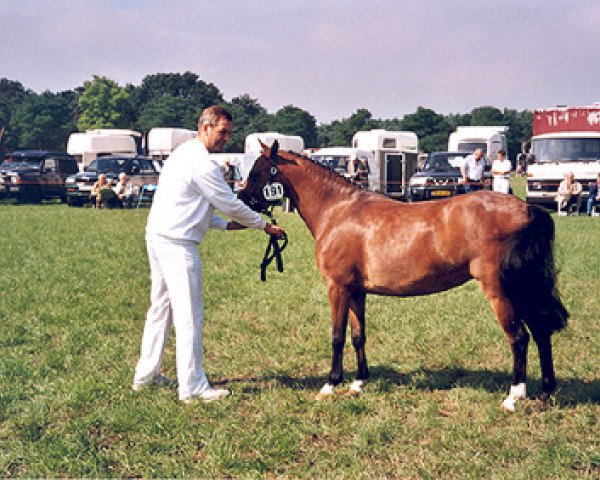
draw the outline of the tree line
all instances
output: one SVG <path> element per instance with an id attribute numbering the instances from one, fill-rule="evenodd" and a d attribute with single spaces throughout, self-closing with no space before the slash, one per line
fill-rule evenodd
<path id="1" fill-rule="evenodd" d="M 65 150 L 68 136 L 73 132 L 99 128 L 123 128 L 146 132 L 155 127 L 197 128 L 197 119 L 204 108 L 217 103 L 229 109 L 235 119 L 231 139 L 225 149 L 229 152 L 243 152 L 245 136 L 253 132 L 275 131 L 285 134 L 303 136 L 306 147 L 348 146 L 357 131 L 377 128 L 412 131 L 418 135 L 420 151 L 447 150 L 448 135 L 459 125 L 508 125 L 508 156 L 513 159 L 520 150 L 520 145 L 531 137 L 532 112 L 484 106 L 475 108 L 469 113 L 442 115 L 428 108 L 418 107 L 416 111 L 401 118 L 375 119 L 367 109 L 361 108 L 347 118 L 317 125 L 316 118 L 307 111 L 292 105 L 287 105 L 272 114 L 246 93 L 227 101 L 217 87 L 200 79 L 197 74 L 188 71 L 184 73 L 159 73 L 146 76 L 139 85 L 128 84 L 123 86 L 103 76 L 95 76 L 75 89 L 55 93 L 48 91 L 38 94 L 26 88 L 18 81 L 0 78 L 0 148 L 5 151 L 21 148 Z"/>

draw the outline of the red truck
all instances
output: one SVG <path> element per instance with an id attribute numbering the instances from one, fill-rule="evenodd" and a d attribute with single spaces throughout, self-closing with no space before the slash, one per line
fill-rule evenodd
<path id="1" fill-rule="evenodd" d="M 571 171 L 583 187 L 583 200 L 587 199 L 589 182 L 594 181 L 600 171 L 600 103 L 587 106 L 571 107 L 559 107 L 534 110 L 533 117 L 532 155 L 527 170 L 527 185 L 526 200 L 530 203 L 544 204 L 553 207 L 559 183 L 563 180 L 565 173 Z"/>

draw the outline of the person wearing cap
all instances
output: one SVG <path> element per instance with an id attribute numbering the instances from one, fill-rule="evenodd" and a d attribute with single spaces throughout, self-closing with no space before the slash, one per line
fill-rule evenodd
<path id="1" fill-rule="evenodd" d="M 146 239 L 151 275 L 151 305 L 147 313 L 141 344 L 140 358 L 135 369 L 133 389 L 138 390 L 148 385 L 170 385 L 174 383 L 160 373 L 161 359 L 171 324 L 175 329 L 176 363 L 179 399 L 187 404 L 199 401 L 208 402 L 226 397 L 229 393 L 228 389 L 211 387 L 206 375 L 203 363 L 203 333 L 202 262 L 197 248 L 208 229 L 236 230 L 247 227 L 264 230 L 268 234 L 282 236 L 285 230 L 268 222 L 238 199 L 224 180 L 218 163 L 208 154 L 219 152 L 229 139 L 232 128 L 232 117 L 223 107 L 213 106 L 203 110 L 198 123 L 198 136 L 178 146 L 165 162 L 149 214 L 146 229 Z M 216 209 L 233 220 L 229 222 L 214 213 Z"/>

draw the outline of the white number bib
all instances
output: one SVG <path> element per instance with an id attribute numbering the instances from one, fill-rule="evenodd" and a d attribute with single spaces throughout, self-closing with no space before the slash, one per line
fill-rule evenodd
<path id="1" fill-rule="evenodd" d="M 279 200 L 283 198 L 284 192 L 283 186 L 280 182 L 270 183 L 266 184 L 263 188 L 263 194 L 264 198 L 268 201 L 272 201 Z"/>

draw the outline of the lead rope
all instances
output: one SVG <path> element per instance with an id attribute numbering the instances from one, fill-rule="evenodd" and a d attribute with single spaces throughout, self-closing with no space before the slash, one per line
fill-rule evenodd
<path id="1" fill-rule="evenodd" d="M 288 244 L 288 238 L 285 232 L 281 240 L 282 244 L 279 244 L 279 240 L 275 234 L 271 234 L 260 268 L 260 278 L 264 283 L 266 280 L 266 269 L 275 258 L 278 272 L 283 272 L 284 269 L 283 264 L 283 260 L 281 254 Z M 271 206 L 271 210 L 264 213 L 271 219 L 271 224 L 278 225 L 272 214 L 273 206 Z"/>

